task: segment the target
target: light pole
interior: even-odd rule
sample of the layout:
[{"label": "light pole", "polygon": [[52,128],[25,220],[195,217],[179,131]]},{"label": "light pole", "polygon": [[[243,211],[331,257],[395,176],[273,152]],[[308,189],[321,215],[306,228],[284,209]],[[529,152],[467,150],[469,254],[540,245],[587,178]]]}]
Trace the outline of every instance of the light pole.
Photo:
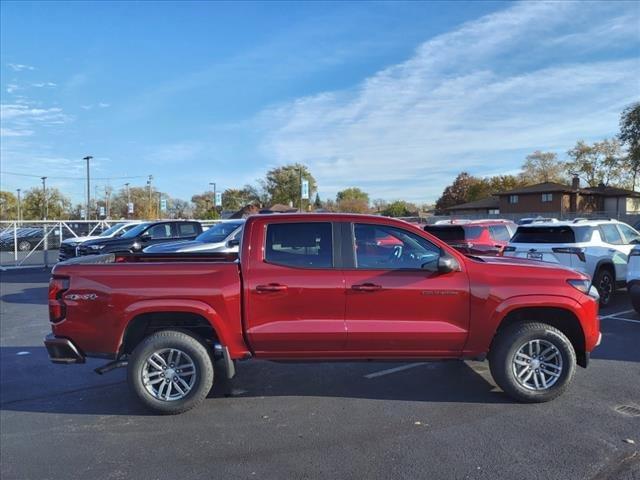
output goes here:
[{"label": "light pole", "polygon": [[148,188],[148,211],[149,219],[151,218],[152,214],[152,182],[153,176],[149,174],[147,182]]},{"label": "light pole", "polygon": [[212,201],[213,207],[213,212],[215,213],[217,209],[216,189],[216,183],[214,182],[210,182],[209,184],[210,186],[213,185],[213,203]]},{"label": "light pole", "polygon": [[86,176],[87,200],[85,212],[85,220],[89,220],[90,202],[90,160],[94,158],[91,156],[87,156],[82,159],[86,161]]},{"label": "light pole", "polygon": [[131,201],[130,200],[130,196],[129,183],[125,183],[126,192],[127,200],[127,219],[131,218],[130,217],[130,205]]},{"label": "light pole", "polygon": [[21,189],[18,188],[17,191],[17,219],[19,223],[21,220]]},{"label": "light pole", "polygon": [[42,176],[44,177],[41,177],[43,188],[43,208],[42,210],[43,220],[47,220],[47,213],[48,207],[46,195],[47,194],[46,187],[46,182],[47,176]]}]

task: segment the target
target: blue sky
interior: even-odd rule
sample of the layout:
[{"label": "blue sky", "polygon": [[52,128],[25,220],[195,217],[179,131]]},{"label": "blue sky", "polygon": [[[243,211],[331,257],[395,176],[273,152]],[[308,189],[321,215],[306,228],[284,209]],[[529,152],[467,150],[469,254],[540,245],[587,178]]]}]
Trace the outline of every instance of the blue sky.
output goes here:
[{"label": "blue sky", "polygon": [[[376,198],[432,202],[461,169],[482,176],[516,171],[528,152],[538,149],[557,151],[562,159],[577,139],[592,141],[616,134],[619,114],[625,105],[640,99],[640,2],[461,2],[355,3],[87,2],[1,2],[0,31],[2,127],[1,148],[2,172],[50,176],[49,181],[80,203],[84,197],[82,156],[93,155],[95,186],[119,188],[126,182],[143,185],[150,173],[161,190],[186,200],[215,181],[221,188],[238,187],[262,177],[269,168],[291,162],[307,163],[318,181],[321,198],[333,197],[342,187],[359,186]],[[27,188],[39,184],[39,179],[1,173],[1,189]]]}]

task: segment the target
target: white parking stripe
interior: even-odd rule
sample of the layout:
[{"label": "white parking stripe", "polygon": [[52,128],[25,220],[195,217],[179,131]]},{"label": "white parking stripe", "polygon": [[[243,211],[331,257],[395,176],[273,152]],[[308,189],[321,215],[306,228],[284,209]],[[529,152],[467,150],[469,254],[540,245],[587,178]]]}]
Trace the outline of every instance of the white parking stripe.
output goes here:
[{"label": "white parking stripe", "polygon": [[626,314],[635,312],[635,310],[631,309],[633,310],[621,311],[623,312],[618,312],[604,316],[599,317],[602,319],[605,319],[615,317],[617,317],[621,315],[625,315]]},{"label": "white parking stripe", "polygon": [[613,316],[609,316],[605,317],[601,317],[601,319],[612,320],[626,321],[627,322],[640,324],[640,320],[634,320],[625,318],[621,318]]},{"label": "white parking stripe", "polygon": [[421,361],[420,363],[414,363],[405,365],[380,371],[365,375],[364,378],[370,379],[390,374],[409,369],[424,365]]}]

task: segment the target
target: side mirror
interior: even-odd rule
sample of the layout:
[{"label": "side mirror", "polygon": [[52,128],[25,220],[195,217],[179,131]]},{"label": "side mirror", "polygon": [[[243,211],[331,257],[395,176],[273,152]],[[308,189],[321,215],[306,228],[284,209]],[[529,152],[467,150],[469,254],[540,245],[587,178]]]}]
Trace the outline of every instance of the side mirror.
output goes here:
[{"label": "side mirror", "polygon": [[151,239],[151,234],[148,232],[144,232],[144,233],[139,236],[141,237],[139,237],[141,241],[147,241]]},{"label": "side mirror", "polygon": [[438,273],[449,273],[455,271],[459,271],[460,267],[459,262],[452,256],[444,252],[438,259]]},{"label": "side mirror", "polygon": [[240,244],[240,240],[238,239],[232,239],[227,242],[227,247],[231,248],[236,247],[238,247]]}]

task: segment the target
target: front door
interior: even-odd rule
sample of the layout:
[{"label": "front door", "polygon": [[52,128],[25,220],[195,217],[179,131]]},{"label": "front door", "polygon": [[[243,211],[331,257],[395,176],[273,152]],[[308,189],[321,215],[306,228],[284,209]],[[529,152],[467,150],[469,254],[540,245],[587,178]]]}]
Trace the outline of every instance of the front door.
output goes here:
[{"label": "front door", "polygon": [[346,286],[346,302],[347,350],[373,356],[458,356],[466,342],[469,325],[469,284],[467,274],[463,271],[438,273],[438,260],[441,254],[441,249],[417,233],[405,229],[378,224],[361,223],[353,225],[355,268],[344,270]]},{"label": "front door", "polygon": [[344,318],[345,299],[344,282],[341,269],[334,268],[333,225],[329,222],[284,222],[275,220],[263,229],[254,228],[252,235],[262,236],[257,241],[251,240],[251,245],[263,245],[262,249],[252,249],[250,261],[245,263],[250,269],[245,276],[245,309],[246,329],[251,346],[258,356],[274,358],[312,358],[316,356],[328,356],[345,348],[346,338]]}]

